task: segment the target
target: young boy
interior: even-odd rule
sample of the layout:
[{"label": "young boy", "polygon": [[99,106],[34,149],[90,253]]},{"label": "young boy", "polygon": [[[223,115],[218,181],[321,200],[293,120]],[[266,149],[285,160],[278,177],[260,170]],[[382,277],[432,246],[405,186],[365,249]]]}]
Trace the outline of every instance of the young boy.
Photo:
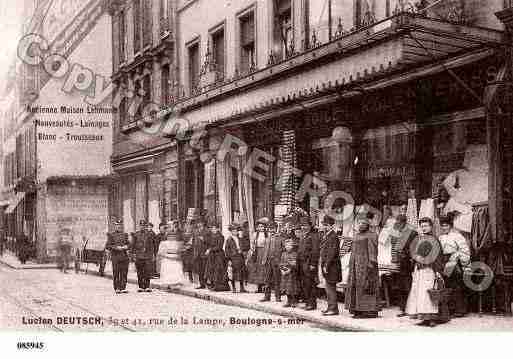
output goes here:
[{"label": "young boy", "polygon": [[284,307],[297,307],[297,296],[299,291],[298,284],[297,252],[296,247],[296,242],[290,238],[285,241],[285,252],[282,253],[280,264],[281,278],[282,288],[284,289],[287,296],[287,302]]}]

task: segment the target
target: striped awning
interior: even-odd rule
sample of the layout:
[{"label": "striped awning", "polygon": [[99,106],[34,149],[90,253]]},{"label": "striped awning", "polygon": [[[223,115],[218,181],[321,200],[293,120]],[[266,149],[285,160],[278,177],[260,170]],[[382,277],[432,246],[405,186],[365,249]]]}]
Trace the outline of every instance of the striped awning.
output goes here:
[{"label": "striped awning", "polygon": [[25,192],[18,192],[13,199],[12,198],[8,206],[5,211],[5,214],[10,214],[14,211],[25,196]]}]

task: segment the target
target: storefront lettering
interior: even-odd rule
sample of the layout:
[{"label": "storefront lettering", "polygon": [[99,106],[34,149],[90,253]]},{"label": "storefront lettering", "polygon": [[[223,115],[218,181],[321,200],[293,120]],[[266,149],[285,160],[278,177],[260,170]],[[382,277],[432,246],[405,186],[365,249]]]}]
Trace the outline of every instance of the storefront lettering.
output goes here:
[{"label": "storefront lettering", "polygon": [[367,179],[377,178],[392,177],[401,177],[410,178],[415,176],[415,168],[412,166],[391,166],[387,167],[371,167],[364,169],[364,177]]}]

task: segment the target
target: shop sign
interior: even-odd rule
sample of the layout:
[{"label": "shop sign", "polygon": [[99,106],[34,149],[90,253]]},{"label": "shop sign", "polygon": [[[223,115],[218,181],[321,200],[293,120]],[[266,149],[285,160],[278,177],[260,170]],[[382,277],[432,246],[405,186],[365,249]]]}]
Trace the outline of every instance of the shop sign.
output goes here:
[{"label": "shop sign", "polygon": [[371,179],[393,177],[399,177],[410,178],[415,177],[415,170],[414,166],[408,165],[399,165],[397,166],[370,167],[363,169],[363,177],[366,179]]}]

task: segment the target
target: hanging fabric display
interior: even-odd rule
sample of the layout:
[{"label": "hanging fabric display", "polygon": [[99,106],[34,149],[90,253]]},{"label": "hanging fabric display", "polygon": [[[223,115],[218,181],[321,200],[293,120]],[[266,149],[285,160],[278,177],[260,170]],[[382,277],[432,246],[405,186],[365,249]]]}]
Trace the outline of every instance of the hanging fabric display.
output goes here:
[{"label": "hanging fabric display", "polygon": [[419,227],[418,226],[418,217],[417,202],[415,198],[409,198],[408,201],[406,216],[407,216],[407,223],[415,228]]},{"label": "hanging fabric display", "polygon": [[435,211],[434,210],[434,201],[431,197],[427,199],[421,200],[420,208],[418,218],[428,217],[429,218],[433,220]]},{"label": "hanging fabric display", "polygon": [[222,223],[221,222],[222,233],[227,236],[229,234],[228,227],[232,219],[231,217],[232,213],[231,202],[231,192],[232,170],[230,161],[228,153],[223,160],[225,161],[217,161],[217,183],[219,202],[220,211],[221,215]]}]

